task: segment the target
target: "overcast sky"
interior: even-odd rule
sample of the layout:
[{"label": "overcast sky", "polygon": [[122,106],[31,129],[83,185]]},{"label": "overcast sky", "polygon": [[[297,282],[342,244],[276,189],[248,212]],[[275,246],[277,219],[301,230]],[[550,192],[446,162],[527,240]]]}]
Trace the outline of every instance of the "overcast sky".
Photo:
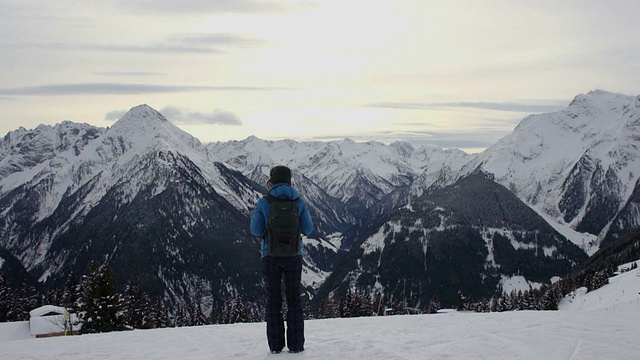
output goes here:
[{"label": "overcast sky", "polygon": [[508,133],[526,115],[564,109],[575,95],[599,89],[631,95],[640,95],[640,1],[532,1],[324,0],[320,1],[196,0],[55,0],[0,0],[0,133],[68,120],[108,127],[133,106],[146,103],[164,114],[167,118],[202,141],[240,140],[252,135],[267,139],[293,138],[325,140],[348,137],[360,141],[373,139],[385,142],[402,139],[427,141],[440,146],[479,151]]}]

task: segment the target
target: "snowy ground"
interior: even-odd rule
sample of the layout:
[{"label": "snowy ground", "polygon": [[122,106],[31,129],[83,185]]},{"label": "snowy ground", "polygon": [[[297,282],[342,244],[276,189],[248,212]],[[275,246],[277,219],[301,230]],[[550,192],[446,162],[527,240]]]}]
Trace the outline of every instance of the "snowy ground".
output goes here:
[{"label": "snowy ground", "polygon": [[200,327],[147,330],[79,336],[39,339],[29,338],[27,324],[0,324],[0,359],[215,359],[222,358],[263,359],[293,358],[308,359],[506,359],[578,359],[582,360],[621,359],[637,359],[640,353],[640,270],[634,270],[611,279],[611,284],[588,294],[576,292],[575,296],[564,301],[560,311],[552,312],[461,313],[451,311],[433,315],[416,315],[343,319],[314,320],[306,322],[306,349],[303,353],[270,355],[266,343],[264,323],[204,326]]}]

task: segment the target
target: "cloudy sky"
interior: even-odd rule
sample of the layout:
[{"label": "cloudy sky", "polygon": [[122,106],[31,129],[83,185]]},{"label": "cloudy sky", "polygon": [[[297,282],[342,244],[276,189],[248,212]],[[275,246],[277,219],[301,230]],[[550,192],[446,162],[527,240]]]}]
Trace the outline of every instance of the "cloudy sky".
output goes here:
[{"label": "cloudy sky", "polygon": [[0,133],[68,120],[106,127],[114,123],[132,106],[146,103],[163,113],[167,118],[202,141],[240,140],[252,135],[267,139],[293,138],[325,140],[348,137],[361,141],[374,139],[385,142],[401,139],[426,141],[437,145],[479,151],[508,133],[527,114],[555,111],[565,107],[575,95],[597,89],[633,95],[640,93],[640,1],[563,1],[397,0],[381,1],[359,0],[286,1],[270,0],[55,0],[0,0]]}]

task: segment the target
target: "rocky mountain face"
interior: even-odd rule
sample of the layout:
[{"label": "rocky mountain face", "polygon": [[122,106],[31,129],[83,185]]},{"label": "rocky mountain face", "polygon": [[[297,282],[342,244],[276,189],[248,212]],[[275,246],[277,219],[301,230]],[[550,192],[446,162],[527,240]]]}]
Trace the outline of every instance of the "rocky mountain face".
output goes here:
[{"label": "rocky mountain face", "polygon": [[445,150],[430,146],[414,146],[406,142],[395,142],[389,145],[373,141],[362,143],[357,143],[349,139],[329,142],[298,142],[290,140],[276,141],[265,141],[252,136],[242,141],[209,144],[207,148],[208,152],[238,171],[257,181],[265,180],[270,167],[281,164],[291,167],[322,189],[331,197],[345,204],[348,217],[343,219],[349,224],[358,223],[368,209],[379,203],[382,198],[401,188],[411,188],[413,193],[421,193],[431,187],[443,186],[442,172],[455,175],[472,156],[458,150]]},{"label": "rocky mountain face", "polygon": [[103,134],[104,130],[87,124],[78,124],[66,121],[54,126],[41,125],[31,131],[23,128],[8,133],[2,140],[0,144],[0,179],[4,179],[12,174],[19,173],[25,170],[33,168],[37,165],[53,159],[63,152],[69,152],[75,155],[79,155],[88,143]]},{"label": "rocky mountain face", "polygon": [[583,251],[555,230],[511,192],[493,181],[490,176],[480,173],[468,176],[445,188],[420,196],[404,207],[398,208],[381,223],[374,226],[354,245],[347,259],[336,269],[319,290],[318,298],[345,296],[347,292],[363,291],[372,294],[380,291],[389,302],[398,301],[420,307],[425,307],[434,296],[448,306],[456,304],[458,290],[476,297],[490,298],[503,287],[505,281],[521,275],[532,284],[550,283],[552,277],[567,273],[574,266],[588,257]]},{"label": "rocky mountain face", "polygon": [[262,295],[258,243],[248,232],[249,216],[258,198],[264,194],[269,169],[276,164],[292,167],[294,184],[310,206],[317,232],[305,239],[303,281],[309,295],[316,298],[357,289],[378,290],[389,298],[408,297],[421,303],[434,294],[446,299],[460,289],[476,296],[489,296],[515,276],[523,277],[533,285],[564,274],[571,266],[607,243],[638,227],[640,158],[637,147],[640,99],[598,91],[579,96],[562,112],[527,116],[514,131],[479,155],[471,155],[455,150],[398,142],[387,145],[376,142],[359,143],[349,140],[326,142],[268,141],[253,137],[240,141],[204,144],[167,121],[162,115],[145,105],[137,106],[108,129],[68,122],[29,130],[21,128],[6,135],[0,143],[0,246],[45,286],[58,286],[70,271],[87,273],[91,263],[110,264],[119,285],[134,277],[152,296],[161,296],[172,306],[200,305],[205,311],[220,299],[237,293],[251,299]]},{"label": "rocky mountain face", "polygon": [[640,97],[633,97],[601,91],[595,91],[576,96],[566,109],[553,113],[533,115],[526,118],[509,134],[468,163],[462,173],[470,173],[479,168],[494,175],[497,182],[507,187],[533,208],[544,216],[556,228],[590,253],[596,252],[602,242],[606,243],[637,226],[637,188],[640,175],[640,149],[637,144],[640,137]]},{"label": "rocky mountain face", "polygon": [[[255,297],[261,292],[258,245],[247,229],[250,203],[260,196],[261,190],[255,183],[220,163],[211,162],[203,155],[199,141],[178,129],[149,106],[140,106],[133,109],[108,130],[79,127],[76,131],[71,123],[64,124],[68,133],[84,135],[67,139],[41,134],[26,134],[18,141],[8,142],[6,137],[2,145],[7,152],[20,154],[21,171],[15,171],[0,181],[0,205],[2,232],[1,246],[18,258],[31,275],[46,284],[60,286],[70,272],[87,273],[92,264],[109,264],[120,284],[124,285],[128,279],[135,279],[153,296],[162,296],[170,305],[183,306],[197,304],[207,308],[215,300],[236,292]],[[85,144],[86,134],[101,134]],[[12,156],[5,156],[6,163],[11,164]]]}]

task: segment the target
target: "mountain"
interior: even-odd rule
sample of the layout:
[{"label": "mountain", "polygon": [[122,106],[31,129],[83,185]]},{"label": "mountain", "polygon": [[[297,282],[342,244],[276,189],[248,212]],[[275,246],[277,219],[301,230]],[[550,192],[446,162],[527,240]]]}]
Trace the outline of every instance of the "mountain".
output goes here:
[{"label": "mountain", "polygon": [[0,179],[4,179],[10,175],[22,172],[53,159],[61,153],[70,152],[78,156],[87,144],[104,133],[104,129],[85,124],[77,124],[67,121],[53,126],[41,125],[31,131],[22,127],[15,131],[9,132],[2,140],[0,144]]},{"label": "mountain", "polygon": [[640,97],[632,97],[598,90],[576,96],[566,109],[552,113],[532,115],[527,117],[509,134],[467,164],[463,172],[470,173],[478,169],[493,174],[497,182],[509,188],[562,232],[590,253],[595,252],[601,244],[638,226],[638,180],[640,176],[640,149],[637,144],[640,137]]},{"label": "mountain", "polygon": [[445,306],[454,306],[458,290],[475,297],[491,298],[504,282],[516,276],[522,276],[532,283],[549,283],[554,276],[564,276],[576,264],[588,258],[585,253],[546,223],[543,219],[508,190],[483,174],[472,174],[444,188],[418,197],[409,205],[397,209],[384,222],[373,227],[352,249],[348,257],[331,275],[319,290],[318,298],[345,296],[348,292],[363,291],[370,293],[380,292],[388,301],[403,301],[422,308],[436,295]]},{"label": "mountain", "polygon": [[258,243],[247,231],[251,209],[264,193],[269,170],[274,164],[292,167],[294,183],[309,205],[317,231],[305,238],[303,282],[310,298],[343,293],[356,286],[400,298],[399,292],[423,304],[432,293],[446,299],[462,289],[474,296],[489,296],[516,276],[523,277],[533,286],[563,273],[592,253],[638,227],[640,212],[638,129],[640,99],[596,90],[576,97],[567,108],[558,112],[528,116],[509,134],[482,153],[476,155],[407,142],[384,144],[374,141],[358,143],[348,139],[327,142],[286,140],[270,141],[252,137],[243,140],[205,144],[168,122],[160,113],[145,105],[135,107],[108,129],[70,122],[11,131],[0,142],[0,246],[45,286],[59,286],[70,271],[85,274],[93,264],[110,264],[119,285],[134,277],[152,296],[162,296],[169,305],[211,308],[217,300],[237,293],[248,299],[261,297]]},{"label": "mountain", "polygon": [[455,180],[455,175],[472,156],[456,149],[447,150],[425,145],[414,146],[407,142],[397,142],[387,145],[374,141],[359,143],[349,139],[326,142],[297,142],[292,140],[270,141],[250,137],[244,140],[209,144],[207,150],[234,169],[241,172],[256,181],[265,181],[270,167],[280,164],[291,167],[322,189],[330,196],[345,204],[348,212],[345,219],[348,223],[359,222],[368,209],[379,203],[381,199],[400,188],[412,188],[412,193],[421,193],[431,186],[441,185],[437,182],[442,180],[442,172],[446,173]]},{"label": "mountain", "polygon": [[[35,284],[35,280],[31,278],[19,260],[12,255],[12,253],[0,247],[0,289],[2,286],[2,280],[7,280],[7,285],[15,289],[24,289],[25,284]],[[0,300],[4,297],[0,296]],[[2,314],[3,316],[7,314]]]},{"label": "mountain", "polygon": [[[70,271],[86,274],[92,265],[106,263],[112,268],[117,281],[123,286],[129,278],[136,279],[151,295],[163,297],[169,304],[183,306],[198,304],[205,308],[212,305],[213,300],[237,292],[256,297],[261,291],[258,245],[248,231],[249,205],[261,195],[261,189],[245,177],[220,163],[208,161],[199,141],[176,127],[149,106],[142,105],[132,109],[108,130],[95,129],[69,123],[64,124],[68,134],[101,134],[86,143],[76,139],[89,139],[87,135],[74,137],[69,141],[56,142],[58,132],[46,136],[43,128],[32,134],[10,134],[1,145],[8,154],[18,154],[22,169],[0,179],[0,205],[4,235],[0,244],[17,257],[31,274],[46,284],[60,286]],[[14,157],[4,156],[3,163],[9,168]]]}]

